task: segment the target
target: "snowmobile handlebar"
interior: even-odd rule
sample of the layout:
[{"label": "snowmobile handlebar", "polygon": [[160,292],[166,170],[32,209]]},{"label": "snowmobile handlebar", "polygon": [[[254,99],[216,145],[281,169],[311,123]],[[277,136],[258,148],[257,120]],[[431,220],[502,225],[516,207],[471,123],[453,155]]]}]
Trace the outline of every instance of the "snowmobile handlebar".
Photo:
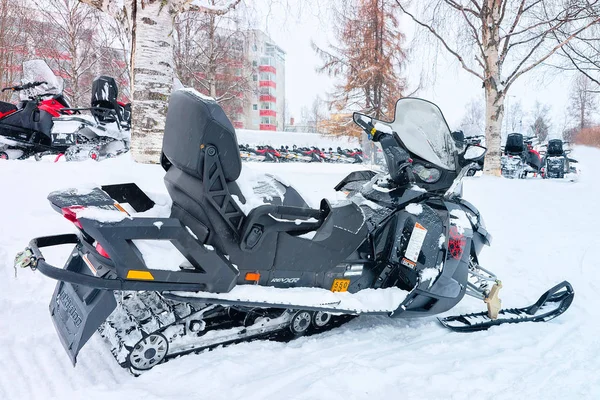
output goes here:
[{"label": "snowmobile handlebar", "polygon": [[353,117],[354,122],[364,130],[370,140],[380,143],[383,150],[391,181],[400,186],[408,185],[414,183],[415,179],[412,170],[412,161],[408,152],[401,145],[396,135],[392,133],[378,130],[373,123],[371,118],[362,114],[354,112]]},{"label": "snowmobile handlebar", "polygon": [[43,81],[39,82],[37,81],[35,82],[29,83],[21,85],[19,85],[11,87],[4,88],[3,87],[2,92],[9,91],[20,91],[30,89],[39,86],[43,84],[47,84],[47,82]]}]

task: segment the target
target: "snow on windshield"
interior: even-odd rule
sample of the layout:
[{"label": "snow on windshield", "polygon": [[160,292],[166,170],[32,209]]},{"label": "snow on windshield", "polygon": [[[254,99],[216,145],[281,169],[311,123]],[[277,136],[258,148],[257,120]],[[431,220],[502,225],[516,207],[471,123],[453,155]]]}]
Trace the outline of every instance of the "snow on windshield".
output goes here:
[{"label": "snow on windshield", "polygon": [[22,84],[37,82],[47,82],[47,83],[21,92],[20,95],[22,100],[26,100],[30,97],[46,94],[61,94],[63,90],[63,82],[62,78],[55,76],[50,67],[42,60],[31,60],[23,63],[23,73]]},{"label": "snow on windshield", "polygon": [[413,98],[405,98],[399,100],[396,105],[395,118],[393,122],[387,123],[398,135],[409,151],[445,169],[456,170],[454,155],[456,148],[447,124],[439,108],[434,104],[424,100]]}]

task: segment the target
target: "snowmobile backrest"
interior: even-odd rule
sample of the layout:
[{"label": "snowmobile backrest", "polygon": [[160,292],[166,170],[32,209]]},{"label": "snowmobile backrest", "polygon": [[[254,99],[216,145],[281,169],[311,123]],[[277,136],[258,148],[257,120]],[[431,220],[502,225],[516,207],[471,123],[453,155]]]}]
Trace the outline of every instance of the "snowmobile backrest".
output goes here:
[{"label": "snowmobile backrest", "polygon": [[564,151],[563,150],[563,144],[562,140],[558,139],[553,139],[548,142],[547,153],[547,155],[552,156],[559,156],[563,155]]},{"label": "snowmobile backrest", "polygon": [[519,133],[512,133],[508,135],[505,147],[505,153],[520,153],[524,151],[524,144],[523,135]]},{"label": "snowmobile backrest", "polygon": [[121,110],[117,101],[118,95],[118,87],[114,78],[106,76],[101,76],[94,79],[92,86],[92,91],[91,108],[99,108],[113,110],[116,112],[110,116],[101,111],[97,112],[91,111],[101,122],[116,122],[117,118],[117,113]]},{"label": "snowmobile backrest", "polygon": [[163,141],[163,152],[167,158],[174,166],[188,174],[202,180],[205,148],[211,145],[216,147],[224,176],[227,182],[233,182],[240,176],[242,165],[235,130],[233,126],[221,107],[213,100],[204,96],[192,89],[182,89],[174,92],[170,99]]}]

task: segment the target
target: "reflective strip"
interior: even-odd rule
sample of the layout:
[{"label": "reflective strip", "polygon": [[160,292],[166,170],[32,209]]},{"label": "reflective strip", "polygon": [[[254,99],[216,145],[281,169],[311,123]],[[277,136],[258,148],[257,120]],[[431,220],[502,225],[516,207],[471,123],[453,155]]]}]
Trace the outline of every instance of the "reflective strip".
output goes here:
[{"label": "reflective strip", "polygon": [[129,270],[127,274],[127,279],[144,280],[154,280],[154,278],[152,274],[148,271],[130,270]]}]

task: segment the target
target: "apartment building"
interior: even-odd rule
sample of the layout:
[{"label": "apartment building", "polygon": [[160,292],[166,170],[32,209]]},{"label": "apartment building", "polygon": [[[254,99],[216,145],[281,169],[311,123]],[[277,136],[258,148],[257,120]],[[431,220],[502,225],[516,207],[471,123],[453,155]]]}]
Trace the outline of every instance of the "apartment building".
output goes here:
[{"label": "apartment building", "polygon": [[236,127],[255,130],[283,130],[284,126],[285,92],[285,51],[280,47],[266,34],[259,30],[250,30],[246,36],[246,53],[253,72],[251,85],[252,89],[245,96],[244,111],[237,121],[234,121]]}]

